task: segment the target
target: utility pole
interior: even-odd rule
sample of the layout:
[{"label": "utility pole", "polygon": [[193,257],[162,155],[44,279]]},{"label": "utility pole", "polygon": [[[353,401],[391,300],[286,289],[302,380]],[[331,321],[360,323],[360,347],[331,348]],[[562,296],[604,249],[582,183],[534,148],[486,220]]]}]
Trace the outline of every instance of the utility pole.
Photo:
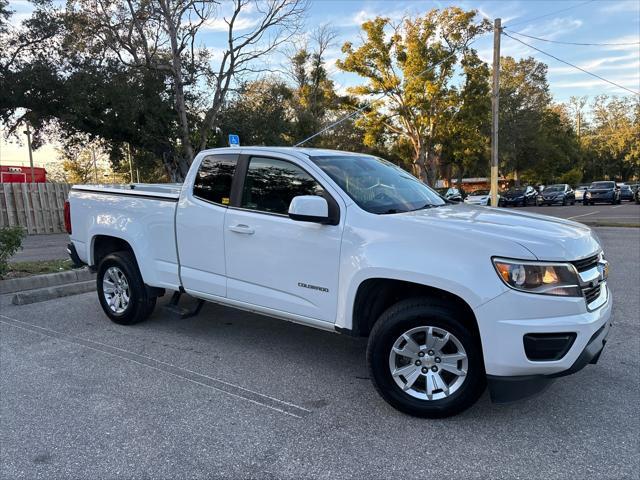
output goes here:
[{"label": "utility pole", "polygon": [[130,183],[133,184],[134,182],[132,162],[131,154],[130,149],[130,144],[127,144],[127,150],[129,163],[130,169]]},{"label": "utility pole", "polygon": [[26,129],[23,133],[27,136],[28,148],[30,164],[31,180],[31,184],[35,183],[34,170],[33,159],[32,155],[31,134],[29,127],[27,123]]},{"label": "utility pole", "polygon": [[499,84],[500,62],[500,47],[501,25],[501,19],[497,18],[494,22],[493,62],[493,66],[492,103],[491,153],[491,188],[490,192],[491,198],[491,207],[498,207],[498,143],[499,121]]},{"label": "utility pole", "polygon": [[97,164],[96,160],[95,151],[94,147],[91,147],[92,158],[94,171],[94,179],[96,184],[98,184],[98,177]]}]

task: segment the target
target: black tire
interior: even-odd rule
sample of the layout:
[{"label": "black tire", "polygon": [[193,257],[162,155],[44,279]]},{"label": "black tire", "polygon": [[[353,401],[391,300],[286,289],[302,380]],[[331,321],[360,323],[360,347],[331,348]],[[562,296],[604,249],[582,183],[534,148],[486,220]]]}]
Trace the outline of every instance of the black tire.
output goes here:
[{"label": "black tire", "polygon": [[[441,418],[458,414],[473,405],[483,392],[486,386],[486,377],[480,341],[461,320],[461,314],[442,301],[428,298],[414,298],[401,301],[384,312],[375,324],[368,341],[367,354],[367,362],[371,378],[376,389],[386,402],[398,410],[413,416],[431,418]],[[457,337],[467,353],[467,373],[458,389],[447,397],[436,400],[418,399],[401,390],[394,380],[389,367],[389,356],[394,343],[403,333],[420,326],[431,326],[443,329]]]},{"label": "black tire", "polygon": [[[125,251],[120,251],[108,255],[102,260],[98,268],[97,275],[97,291],[100,302],[104,312],[113,322],[123,325],[131,325],[145,320],[153,312],[156,301],[156,296],[150,296],[144,283],[134,256],[131,252]],[[115,267],[123,273],[129,286],[129,302],[124,311],[117,313],[111,309],[109,305],[103,289],[105,273],[110,267]]]}]

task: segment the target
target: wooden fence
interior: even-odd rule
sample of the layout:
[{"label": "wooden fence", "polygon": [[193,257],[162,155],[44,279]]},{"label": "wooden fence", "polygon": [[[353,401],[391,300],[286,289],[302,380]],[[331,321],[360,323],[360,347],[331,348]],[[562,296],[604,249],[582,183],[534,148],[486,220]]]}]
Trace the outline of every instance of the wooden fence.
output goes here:
[{"label": "wooden fence", "polygon": [[71,185],[54,183],[0,183],[0,227],[20,225],[30,234],[64,233],[64,203],[67,198]]}]

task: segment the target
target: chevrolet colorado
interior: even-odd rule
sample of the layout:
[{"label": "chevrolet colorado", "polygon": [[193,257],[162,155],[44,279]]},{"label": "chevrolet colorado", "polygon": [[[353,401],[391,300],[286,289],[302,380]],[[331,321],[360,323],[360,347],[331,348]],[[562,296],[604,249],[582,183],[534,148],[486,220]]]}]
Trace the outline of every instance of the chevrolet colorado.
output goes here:
[{"label": "chevrolet colorado", "polygon": [[575,372],[599,359],[611,325],[612,300],[607,284],[608,265],[596,235],[586,226],[566,220],[481,206],[448,203],[423,183],[393,164],[373,156],[319,149],[254,147],[206,150],[197,155],[183,185],[73,186],[65,212],[71,257],[97,270],[97,292],[102,309],[113,322],[126,325],[145,320],[153,311],[157,297],[170,290],[213,302],[348,335],[369,337],[366,356],[371,378],[380,395],[395,408],[413,415],[432,418],[453,415],[473,405],[487,385],[495,402],[514,401],[539,392],[555,378]]}]

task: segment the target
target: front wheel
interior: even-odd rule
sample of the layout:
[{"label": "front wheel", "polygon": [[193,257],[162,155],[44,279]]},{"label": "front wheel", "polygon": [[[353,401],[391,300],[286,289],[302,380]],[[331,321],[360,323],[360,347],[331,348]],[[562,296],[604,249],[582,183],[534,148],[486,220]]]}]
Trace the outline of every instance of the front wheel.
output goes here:
[{"label": "front wheel", "polygon": [[145,320],[153,311],[157,298],[149,295],[140,273],[134,256],[129,251],[120,251],[108,255],[101,261],[97,273],[97,291],[100,303],[106,315],[115,323],[125,325],[131,325]]},{"label": "front wheel", "polygon": [[399,302],[384,313],[375,324],[370,336],[367,349],[367,359],[371,377],[378,392],[393,407],[405,413],[419,417],[438,418],[451,416],[461,412],[475,403],[484,390],[486,380],[480,343],[462,319],[460,313],[443,302],[426,298],[417,298]]}]

